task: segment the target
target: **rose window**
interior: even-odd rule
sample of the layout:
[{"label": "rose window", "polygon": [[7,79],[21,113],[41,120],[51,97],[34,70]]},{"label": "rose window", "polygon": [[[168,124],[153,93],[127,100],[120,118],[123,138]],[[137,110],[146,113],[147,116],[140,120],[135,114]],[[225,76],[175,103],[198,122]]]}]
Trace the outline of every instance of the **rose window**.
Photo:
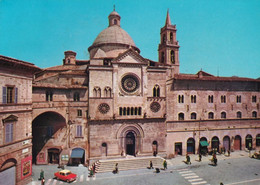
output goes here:
[{"label": "rose window", "polygon": [[129,93],[132,93],[136,91],[139,87],[139,82],[138,78],[132,75],[127,75],[123,77],[121,81],[121,83],[123,90]]},{"label": "rose window", "polygon": [[159,103],[157,102],[153,102],[150,104],[150,108],[152,112],[158,112],[159,111],[161,107]]},{"label": "rose window", "polygon": [[102,103],[98,106],[98,110],[103,114],[106,114],[110,109],[109,105],[106,103]]}]

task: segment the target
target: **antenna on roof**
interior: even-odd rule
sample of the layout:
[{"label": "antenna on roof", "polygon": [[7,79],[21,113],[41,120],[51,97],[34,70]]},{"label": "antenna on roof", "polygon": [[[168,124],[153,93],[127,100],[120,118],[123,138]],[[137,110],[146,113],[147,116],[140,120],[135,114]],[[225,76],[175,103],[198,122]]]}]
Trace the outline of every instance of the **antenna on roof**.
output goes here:
[{"label": "antenna on roof", "polygon": [[219,66],[217,69],[217,77],[219,77]]},{"label": "antenna on roof", "polygon": [[115,5],[113,5],[113,11],[115,11]]}]

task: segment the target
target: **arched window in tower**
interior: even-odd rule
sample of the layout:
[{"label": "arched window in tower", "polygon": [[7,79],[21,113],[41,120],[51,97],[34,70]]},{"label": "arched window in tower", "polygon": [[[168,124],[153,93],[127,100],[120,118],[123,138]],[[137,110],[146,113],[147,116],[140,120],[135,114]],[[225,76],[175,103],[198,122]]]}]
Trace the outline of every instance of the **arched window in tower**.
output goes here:
[{"label": "arched window in tower", "polygon": [[96,97],[101,97],[101,91],[100,87],[94,87],[93,92],[93,96]]},{"label": "arched window in tower", "polygon": [[118,20],[114,19],[114,25],[117,25],[117,21]]},{"label": "arched window in tower", "polygon": [[171,63],[174,64],[175,64],[175,54],[173,50],[171,50]]},{"label": "arched window in tower", "polygon": [[160,89],[159,85],[155,85],[153,89],[153,97],[160,97]]},{"label": "arched window in tower", "polygon": [[105,97],[111,97],[111,88],[109,87],[105,87],[104,91]]},{"label": "arched window in tower", "polygon": [[80,96],[79,92],[75,92],[73,96],[74,101],[80,101]]},{"label": "arched window in tower", "polygon": [[164,63],[165,58],[164,54],[165,55],[163,51],[161,54],[161,63]]},{"label": "arched window in tower", "polygon": [[166,42],[166,36],[167,35],[163,34],[162,41],[163,44],[167,43]]},{"label": "arched window in tower", "polygon": [[174,33],[170,32],[170,41],[172,45],[173,43],[173,34]]}]

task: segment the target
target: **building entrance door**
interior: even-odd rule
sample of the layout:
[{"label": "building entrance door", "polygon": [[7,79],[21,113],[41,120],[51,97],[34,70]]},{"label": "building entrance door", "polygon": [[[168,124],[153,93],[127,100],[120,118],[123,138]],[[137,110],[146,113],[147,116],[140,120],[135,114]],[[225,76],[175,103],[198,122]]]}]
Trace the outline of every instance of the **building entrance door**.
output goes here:
[{"label": "building entrance door", "polygon": [[126,139],[126,154],[129,155],[135,155],[135,136],[133,132],[129,132],[128,134],[127,132]]},{"label": "building entrance door", "polygon": [[238,134],[236,137],[235,135],[234,144],[234,150],[241,150],[241,138]]},{"label": "building entrance door", "polygon": [[53,164],[59,164],[59,149],[53,148],[49,149],[48,150],[48,163]]}]

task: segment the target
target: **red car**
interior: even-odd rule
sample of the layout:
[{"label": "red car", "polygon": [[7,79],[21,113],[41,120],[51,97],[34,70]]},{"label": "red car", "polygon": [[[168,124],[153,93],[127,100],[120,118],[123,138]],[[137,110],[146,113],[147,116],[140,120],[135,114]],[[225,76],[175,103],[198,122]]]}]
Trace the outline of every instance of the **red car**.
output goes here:
[{"label": "red car", "polygon": [[76,174],[71,173],[71,171],[67,170],[61,170],[61,171],[54,173],[54,176],[58,179],[68,182],[72,182],[72,181],[76,180],[77,176]]}]

